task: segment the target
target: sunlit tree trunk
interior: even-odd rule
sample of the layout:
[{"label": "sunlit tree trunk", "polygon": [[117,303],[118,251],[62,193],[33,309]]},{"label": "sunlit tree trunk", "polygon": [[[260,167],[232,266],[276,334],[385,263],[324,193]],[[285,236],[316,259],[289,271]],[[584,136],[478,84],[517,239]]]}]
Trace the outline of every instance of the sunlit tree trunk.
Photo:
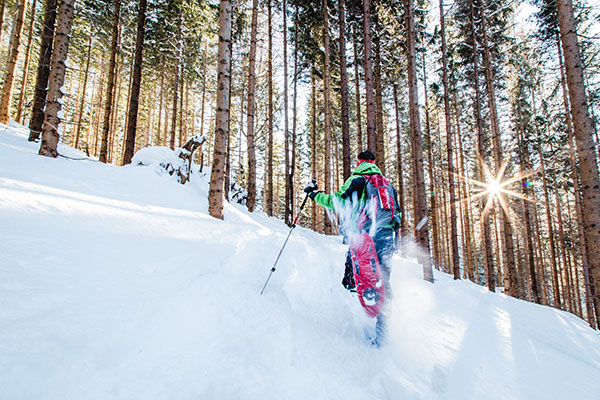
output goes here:
[{"label": "sunlit tree trunk", "polygon": [[385,174],[386,170],[385,166],[386,160],[385,154],[384,135],[385,129],[383,119],[383,105],[382,82],[381,59],[381,45],[379,37],[379,24],[377,15],[375,15],[375,26],[377,33],[374,40],[375,48],[374,84],[375,86],[376,128],[376,155],[377,163],[383,174]]},{"label": "sunlit tree trunk", "polygon": [[135,148],[135,142],[136,138],[140,88],[142,77],[142,67],[145,27],[147,0],[139,0],[138,10],[137,31],[132,81],[127,122],[124,153],[123,158],[123,164],[130,164]]},{"label": "sunlit tree trunk", "polygon": [[574,129],[580,168],[583,220],[588,253],[589,267],[591,273],[590,280],[591,297],[594,301],[597,320],[600,314],[600,294],[595,286],[600,282],[600,180],[595,148],[596,144],[593,137],[594,129],[590,115],[583,77],[582,62],[577,37],[576,25],[571,0],[557,0],[558,17],[565,64],[567,84],[569,91],[572,118]]},{"label": "sunlit tree trunk", "polygon": [[61,89],[64,83],[66,68],[65,62],[67,58],[73,17],[74,0],[62,0],[58,14],[58,21],[56,29],[56,35],[51,62],[51,72],[49,80],[48,98],[45,113],[45,117],[42,129],[42,138],[39,153],[41,155],[52,157],[58,157],[58,152],[57,147],[59,138],[58,127],[62,119],[60,115],[62,107],[61,101],[63,94]]},{"label": "sunlit tree trunk", "polygon": [[231,49],[230,43],[231,39],[231,28],[232,6],[230,0],[221,0],[219,17],[220,21],[219,34],[218,63],[217,100],[216,107],[217,111],[215,123],[214,149],[209,192],[209,213],[213,218],[223,219],[224,187],[224,175],[226,151],[226,143],[229,132],[228,133],[230,115],[229,111],[229,94],[231,75],[230,67]]},{"label": "sunlit tree trunk", "polygon": [[15,7],[15,16],[9,44],[8,56],[6,62],[6,67],[0,100],[0,123],[8,124],[10,117],[10,110],[15,71],[18,57],[23,23],[26,7],[25,0],[17,0]]}]

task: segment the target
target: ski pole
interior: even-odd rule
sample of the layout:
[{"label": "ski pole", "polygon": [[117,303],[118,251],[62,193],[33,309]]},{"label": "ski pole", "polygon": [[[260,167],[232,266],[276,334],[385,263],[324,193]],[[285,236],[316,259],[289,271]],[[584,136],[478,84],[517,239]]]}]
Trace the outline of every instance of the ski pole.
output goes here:
[{"label": "ski pole", "polygon": [[316,179],[313,179],[311,185],[304,189],[306,195],[304,200],[298,212],[289,232],[281,249],[280,250],[278,255],[263,287],[260,293],[261,296],[264,292],[273,273],[276,269],[276,266],[285,247],[295,227],[301,213],[306,203],[311,192],[318,189],[318,185],[317,184]]}]

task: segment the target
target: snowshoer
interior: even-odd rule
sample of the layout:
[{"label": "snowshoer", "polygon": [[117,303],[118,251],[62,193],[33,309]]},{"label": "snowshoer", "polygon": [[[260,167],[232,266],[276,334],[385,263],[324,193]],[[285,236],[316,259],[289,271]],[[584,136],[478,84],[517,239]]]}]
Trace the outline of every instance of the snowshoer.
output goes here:
[{"label": "snowshoer", "polygon": [[[385,296],[389,301],[391,297],[390,278],[390,260],[396,249],[396,242],[401,214],[399,210],[396,191],[382,175],[380,169],[376,166],[374,154],[369,150],[359,153],[356,162],[356,168],[337,193],[329,194],[307,188],[308,196],[319,205],[337,212],[341,220],[341,229],[346,239],[352,243],[352,238],[364,233],[368,233],[374,242],[385,291]],[[342,285],[351,292],[356,289],[354,277],[351,252],[349,248],[346,256],[345,269]],[[381,312],[377,314],[376,331],[376,336],[373,340],[373,345],[380,346],[384,338],[385,328],[385,313]],[[390,195],[390,211],[381,212],[376,208],[381,208],[380,200],[370,199],[378,189]],[[385,182],[385,189],[374,188],[373,182]],[[376,203],[380,205],[374,207]]]}]

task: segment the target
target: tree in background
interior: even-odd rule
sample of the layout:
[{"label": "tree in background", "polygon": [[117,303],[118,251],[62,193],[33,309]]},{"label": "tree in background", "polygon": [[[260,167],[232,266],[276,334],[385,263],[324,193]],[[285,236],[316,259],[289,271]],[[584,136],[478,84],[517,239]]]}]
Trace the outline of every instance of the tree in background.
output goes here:
[{"label": "tree in background", "polygon": [[229,134],[229,123],[230,113],[229,104],[231,69],[230,61],[231,55],[231,48],[230,44],[231,36],[231,19],[232,11],[231,2],[227,0],[220,0],[220,6],[219,53],[217,91],[217,111],[215,125],[216,130],[215,135],[213,162],[210,184],[209,195],[209,211],[210,215],[216,218],[223,219],[224,183],[224,176],[226,149],[226,141]]},{"label": "tree in background", "polygon": [[15,14],[13,26],[11,34],[6,69],[0,100],[0,123],[7,124],[10,118],[10,104],[12,99],[13,85],[17,60],[19,55],[19,50],[21,39],[22,28],[26,9],[26,5],[25,0],[17,0],[15,7]]},{"label": "tree in background", "polygon": [[58,19],[56,29],[55,39],[51,62],[51,70],[49,81],[48,95],[44,121],[42,129],[42,138],[39,153],[41,155],[52,157],[58,157],[58,152],[57,146],[59,139],[58,127],[62,119],[62,105],[61,100],[64,94],[62,90],[65,79],[66,66],[65,64],[68,53],[71,30],[73,19],[74,0],[62,0],[58,12]]}]

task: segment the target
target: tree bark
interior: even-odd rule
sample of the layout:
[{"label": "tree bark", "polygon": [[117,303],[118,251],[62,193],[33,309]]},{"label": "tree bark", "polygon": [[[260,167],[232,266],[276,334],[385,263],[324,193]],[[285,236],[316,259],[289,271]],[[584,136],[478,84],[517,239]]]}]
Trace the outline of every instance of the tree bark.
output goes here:
[{"label": "tree bark", "polygon": [[125,147],[123,157],[123,165],[130,164],[134,153],[137,128],[137,123],[139,104],[139,98],[142,76],[142,67],[145,27],[147,0],[139,0],[138,11],[137,29],[133,73],[127,123],[127,127],[125,141]]},{"label": "tree bark", "polygon": [[266,174],[265,191],[265,197],[264,201],[266,214],[273,217],[273,132],[273,110],[274,106],[273,101],[273,67],[272,44],[272,7],[271,0],[267,0],[268,20],[268,46],[267,67],[268,89],[268,123],[267,146],[266,152],[267,154],[266,166],[267,170]]},{"label": "tree bark", "polygon": [[19,53],[20,42],[26,7],[25,0],[17,0],[15,7],[16,8],[13,28],[11,34],[5,74],[0,101],[0,123],[8,124],[10,117],[10,110],[15,71]]},{"label": "tree bark", "polygon": [[209,213],[213,218],[223,219],[224,187],[224,173],[226,150],[226,141],[229,134],[228,130],[230,114],[229,105],[229,91],[231,76],[230,64],[231,52],[230,42],[231,40],[231,28],[232,6],[230,0],[220,0],[220,19],[218,57],[217,108],[215,126],[214,149],[209,192]]},{"label": "tree bark", "polygon": [[414,0],[406,0],[406,10],[407,42],[408,85],[409,93],[409,107],[412,153],[412,162],[414,189],[413,203],[415,223],[415,238],[418,244],[422,247],[423,251],[419,257],[419,261],[423,266],[424,279],[433,283],[433,274],[430,257],[429,234],[429,230],[426,224],[421,226],[421,229],[416,229],[418,224],[427,217],[427,203],[425,189],[423,158],[423,151],[420,122],[418,98],[416,61],[416,46],[414,12]]},{"label": "tree bark", "polygon": [[46,0],[43,27],[40,46],[40,53],[35,87],[34,100],[32,108],[32,115],[29,126],[30,132],[28,141],[34,141],[38,140],[41,132],[44,118],[44,111],[46,103],[48,80],[50,72],[50,61],[52,53],[56,14],[56,0]]},{"label": "tree bark", "polygon": [[583,70],[581,56],[577,39],[576,25],[571,0],[557,0],[557,6],[562,45],[571,107],[571,112],[574,128],[577,151],[580,167],[580,175],[581,179],[583,228],[586,238],[590,275],[590,287],[591,297],[595,306],[597,319],[600,312],[600,295],[596,286],[600,280],[600,181],[596,156],[593,125],[590,115],[583,77]]},{"label": "tree bark", "polygon": [[563,98],[563,102],[568,139],[569,147],[569,155],[575,202],[575,208],[577,220],[577,231],[579,238],[579,247],[581,252],[585,292],[586,294],[586,306],[588,322],[592,328],[596,329],[597,325],[594,309],[594,303],[591,297],[590,278],[589,263],[586,239],[584,231],[582,202],[580,186],[579,182],[580,178],[577,166],[576,153],[574,146],[575,138],[574,140],[573,126],[571,118],[564,66],[563,54],[559,35],[557,32],[557,47],[559,59],[561,78],[561,86]]},{"label": "tree bark", "polygon": [[253,0],[252,5],[251,30],[250,52],[249,56],[248,79],[247,126],[246,138],[247,142],[248,172],[248,177],[247,186],[248,196],[246,204],[249,212],[253,212],[255,207],[256,197],[256,159],[254,137],[255,98],[255,91],[256,77],[255,70],[257,42],[257,29],[258,0]]},{"label": "tree bark", "polygon": [[104,118],[102,132],[102,136],[100,154],[99,158],[100,162],[106,163],[108,159],[108,147],[110,125],[113,108],[113,103],[115,87],[115,80],[116,76],[115,72],[116,66],[116,54],[118,43],[121,0],[116,0],[113,17],[112,36],[108,74],[108,80],[106,92],[106,100]]},{"label": "tree bark", "polygon": [[41,155],[52,157],[58,157],[58,152],[57,147],[59,138],[58,127],[62,119],[60,115],[62,106],[61,101],[63,94],[61,89],[63,87],[66,69],[65,62],[67,58],[73,16],[74,0],[62,0],[58,14],[58,21],[56,29],[56,35],[51,62],[51,73],[49,79],[48,99],[45,112],[45,117],[42,129],[42,138],[39,153]]}]

